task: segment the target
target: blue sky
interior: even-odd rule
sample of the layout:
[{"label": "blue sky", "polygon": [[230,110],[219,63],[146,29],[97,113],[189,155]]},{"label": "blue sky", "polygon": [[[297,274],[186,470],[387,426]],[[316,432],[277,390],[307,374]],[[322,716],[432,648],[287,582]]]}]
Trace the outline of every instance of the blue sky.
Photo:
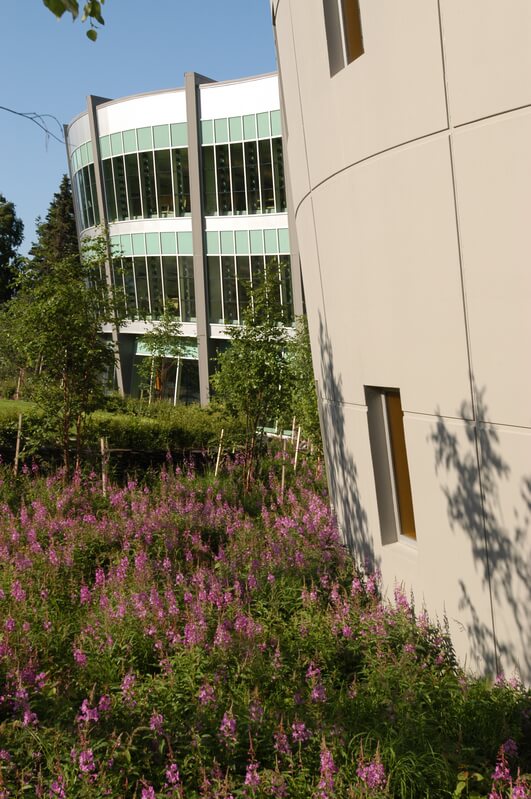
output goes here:
[{"label": "blue sky", "polygon": [[[0,0],[0,51],[2,55],[2,78],[0,82],[0,105],[20,111],[54,115],[62,123],[67,123],[86,107],[86,95],[93,94],[113,98],[147,91],[182,86],[185,71],[195,71],[221,81],[276,70],[269,0],[106,0],[103,10],[106,24],[93,44],[85,36],[86,26],[66,15],[58,22],[39,0]],[[47,141],[45,134],[29,121],[0,110],[0,193],[13,202],[26,227],[22,252],[26,252],[35,238],[34,218],[44,216],[66,168],[65,146],[53,140]],[[49,120],[51,130],[62,135],[55,122]]]}]

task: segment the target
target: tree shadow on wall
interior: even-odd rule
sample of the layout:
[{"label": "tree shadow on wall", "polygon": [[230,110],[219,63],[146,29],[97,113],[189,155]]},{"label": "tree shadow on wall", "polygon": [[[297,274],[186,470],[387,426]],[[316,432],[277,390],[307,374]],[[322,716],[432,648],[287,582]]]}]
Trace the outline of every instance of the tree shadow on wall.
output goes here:
[{"label": "tree shadow on wall", "polygon": [[372,540],[368,530],[367,515],[361,503],[358,482],[358,471],[355,462],[346,445],[346,429],[344,411],[344,402],[341,381],[335,374],[332,346],[321,317],[319,321],[319,341],[321,368],[321,381],[319,395],[327,399],[324,403],[320,398],[320,408],[329,484],[332,502],[339,521],[344,543],[355,560],[362,563],[366,568],[373,569],[377,567]]},{"label": "tree shadow on wall", "polygon": [[[491,673],[499,672],[501,664],[510,668],[520,667],[522,674],[531,674],[531,630],[527,614],[531,595],[531,566],[526,555],[526,545],[531,517],[531,478],[524,478],[521,483],[522,508],[513,507],[513,520],[505,520],[500,497],[500,489],[505,481],[512,480],[510,468],[502,458],[498,433],[492,425],[480,421],[476,423],[470,402],[463,402],[459,411],[460,418],[464,420],[468,445],[462,444],[455,433],[451,431],[440,414],[431,440],[435,447],[436,473],[446,472],[449,480],[443,488],[447,503],[448,518],[452,529],[460,528],[466,535],[470,543],[475,570],[480,572],[482,587],[491,596],[495,617],[497,607],[511,613],[514,621],[510,626],[517,631],[518,642],[503,632],[499,621],[495,639],[489,619],[485,621],[476,607],[464,580],[459,581],[461,594],[459,606],[466,614],[466,626],[472,655],[484,664],[484,669]],[[486,389],[476,390],[476,418],[480,420],[488,418],[484,397]]]}]

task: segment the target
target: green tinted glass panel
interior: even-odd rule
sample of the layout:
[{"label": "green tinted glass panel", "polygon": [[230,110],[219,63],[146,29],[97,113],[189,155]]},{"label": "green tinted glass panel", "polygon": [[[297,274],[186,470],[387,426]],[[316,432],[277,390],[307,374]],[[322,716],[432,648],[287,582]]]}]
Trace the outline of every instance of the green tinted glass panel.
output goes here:
[{"label": "green tinted glass panel", "polygon": [[121,133],[115,133],[111,135],[111,149],[112,155],[118,155],[122,154],[123,150],[122,143],[122,138]]},{"label": "green tinted glass panel", "polygon": [[169,232],[161,232],[161,252],[164,254],[173,255],[177,253],[175,233]]},{"label": "green tinted glass panel", "polygon": [[289,237],[289,233],[288,229],[278,229],[279,245],[279,253],[285,253],[289,254],[290,250]]},{"label": "green tinted glass panel", "polygon": [[203,120],[201,123],[201,135],[203,144],[212,144],[214,141],[213,124],[213,120]]},{"label": "green tinted glass panel", "polygon": [[178,253],[186,255],[193,254],[192,232],[180,232],[177,234],[178,242]]},{"label": "green tinted glass panel", "polygon": [[242,117],[232,117],[229,119],[229,123],[230,141],[241,141],[243,138],[242,121]]},{"label": "green tinted glass panel", "polygon": [[146,251],[148,255],[155,255],[160,253],[160,242],[158,233],[146,233]]},{"label": "green tinted glass panel", "polygon": [[247,231],[236,231],[235,235],[236,247],[236,254],[249,254],[249,239]]},{"label": "green tinted glass panel", "polygon": [[263,235],[261,230],[250,230],[250,236],[251,254],[261,254],[264,252],[263,239]]},{"label": "green tinted glass panel", "polygon": [[79,151],[81,167],[85,166],[87,162],[86,144],[83,144],[79,149]]},{"label": "green tinted glass panel", "polygon": [[276,110],[271,112],[271,134],[273,137],[281,135],[281,118],[280,111]]},{"label": "green tinted glass panel", "polygon": [[90,142],[87,142],[87,156],[89,163],[93,163],[94,160],[93,153],[92,141],[88,141]]},{"label": "green tinted glass panel", "polygon": [[121,244],[121,251],[124,256],[130,256],[133,254],[130,234],[124,234],[120,236]]},{"label": "green tinted glass panel", "polygon": [[110,238],[111,252],[114,257],[119,257],[121,254],[121,238],[118,234],[117,236],[111,236]]},{"label": "green tinted glass panel", "polygon": [[145,127],[143,128],[137,129],[138,149],[141,150],[152,149],[152,131],[151,127]]},{"label": "green tinted glass panel", "polygon": [[169,147],[170,142],[169,127],[168,125],[159,125],[153,127],[154,143],[155,148],[165,148]]},{"label": "green tinted glass panel", "polygon": [[248,115],[243,117],[244,139],[252,139],[256,138],[256,119],[255,115]]},{"label": "green tinted glass panel", "polygon": [[260,138],[265,138],[270,136],[269,114],[270,113],[266,112],[257,114],[258,136]]},{"label": "green tinted glass panel", "polygon": [[266,254],[277,254],[277,233],[276,229],[270,229],[264,231],[265,245],[265,250]]},{"label": "green tinted glass panel", "polygon": [[123,132],[123,142],[124,152],[128,153],[137,151],[136,133],[136,129],[131,129]]},{"label": "green tinted glass panel", "polygon": [[234,236],[232,231],[221,231],[221,252],[224,254],[234,254]]},{"label": "green tinted glass panel", "polygon": [[227,119],[226,118],[222,119],[215,119],[215,139],[217,143],[226,143],[228,140],[228,128]]},{"label": "green tinted glass panel", "polygon": [[110,139],[108,135],[100,137],[100,148],[101,158],[103,159],[107,158],[111,156]]},{"label": "green tinted glass panel", "polygon": [[136,255],[145,255],[145,243],[144,234],[138,233],[136,234],[132,234],[132,238],[133,254]]},{"label": "green tinted glass panel", "polygon": [[218,254],[220,250],[219,249],[219,235],[217,231],[207,231],[206,236],[206,245],[208,254]]},{"label": "green tinted glass panel", "polygon": [[171,145],[175,147],[187,146],[188,141],[187,128],[187,123],[183,122],[170,125],[171,135]]}]

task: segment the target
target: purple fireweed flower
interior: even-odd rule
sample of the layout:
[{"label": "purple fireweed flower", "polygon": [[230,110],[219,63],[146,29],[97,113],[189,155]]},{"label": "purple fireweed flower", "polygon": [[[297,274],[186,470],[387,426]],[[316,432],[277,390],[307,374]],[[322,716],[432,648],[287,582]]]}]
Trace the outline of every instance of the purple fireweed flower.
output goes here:
[{"label": "purple fireweed flower", "polygon": [[516,743],[513,739],[509,738],[502,745],[503,750],[505,754],[511,757],[518,757],[518,747]]},{"label": "purple fireweed flower", "polygon": [[246,773],[244,781],[245,785],[253,788],[257,787],[260,783],[260,776],[258,773],[259,764],[253,760],[247,764]]},{"label": "purple fireweed flower", "polygon": [[411,610],[410,604],[402,586],[395,586],[394,595],[395,601],[397,608],[403,611],[407,612]]},{"label": "purple fireweed flower", "polygon": [[386,784],[386,776],[384,767],[377,755],[376,759],[367,763],[361,763],[358,767],[356,772],[361,781],[367,785],[371,789],[384,788]]},{"label": "purple fireweed flower", "polygon": [[264,713],[264,708],[258,700],[254,699],[249,704],[249,715],[250,719],[254,722],[259,722],[262,720]]},{"label": "purple fireweed flower", "polygon": [[495,769],[491,776],[493,781],[510,782],[511,778],[510,770],[507,766],[503,745],[500,749],[496,763]]},{"label": "purple fireweed flower", "polygon": [[8,751],[4,749],[0,749],[0,761],[7,762],[11,761],[11,756],[9,752]]},{"label": "purple fireweed flower", "polygon": [[227,744],[231,744],[236,743],[236,721],[231,712],[225,712],[221,722],[219,730],[222,740]]},{"label": "purple fireweed flower", "polygon": [[201,687],[198,694],[198,697],[200,704],[205,705],[212,704],[215,700],[215,695],[214,688],[208,683],[204,683]]},{"label": "purple fireweed flower", "polygon": [[128,672],[124,677],[121,684],[121,688],[123,697],[125,702],[131,706],[134,706],[136,703],[134,696],[134,688],[136,680],[136,676],[132,672]]},{"label": "purple fireweed flower", "polygon": [[94,761],[93,752],[91,748],[83,750],[79,753],[78,762],[80,771],[84,774],[92,774],[95,770],[95,765]]},{"label": "purple fireweed flower", "polygon": [[91,594],[90,590],[86,585],[82,585],[80,589],[80,604],[85,604],[90,603],[91,599]]},{"label": "purple fireweed flower", "polygon": [[316,796],[320,799],[329,799],[333,795],[335,786],[334,775],[337,770],[333,758],[332,754],[323,743],[321,750],[320,759],[320,778],[318,783]]},{"label": "purple fireweed flower", "polygon": [[7,617],[4,623],[4,627],[7,632],[11,632],[15,630],[16,626],[16,624],[15,620],[11,617]]},{"label": "purple fireweed flower", "polygon": [[160,713],[154,712],[150,718],[149,726],[151,730],[161,735],[163,731],[164,717]]},{"label": "purple fireweed flower", "polygon": [[293,742],[297,743],[298,742],[303,743],[307,741],[311,738],[311,733],[306,727],[305,723],[296,721],[292,723],[291,731],[292,729],[292,738]]},{"label": "purple fireweed flower", "polygon": [[154,788],[150,784],[142,789],[141,795],[141,799],[156,799],[156,796]]},{"label": "purple fireweed flower", "polygon": [[287,755],[291,754],[291,749],[289,745],[288,737],[283,730],[274,733],[274,748],[279,754],[283,754]]},{"label": "purple fireweed flower", "polygon": [[111,700],[110,696],[106,695],[102,695],[99,700],[98,705],[98,710],[102,713],[107,713],[111,708]]},{"label": "purple fireweed flower", "polygon": [[23,724],[25,727],[32,726],[36,726],[38,723],[38,719],[37,714],[33,712],[29,708],[24,711],[23,718]]},{"label": "purple fireweed flower", "polygon": [[530,799],[531,795],[531,792],[529,792],[525,784],[524,784],[518,779],[516,784],[513,787],[511,795],[511,799]]},{"label": "purple fireweed flower", "polygon": [[87,657],[85,653],[80,649],[74,646],[73,654],[74,660],[76,664],[82,667],[86,666],[87,662]]},{"label": "purple fireweed flower", "polygon": [[60,776],[50,784],[49,795],[50,799],[67,799],[65,788],[64,777]]},{"label": "purple fireweed flower", "polygon": [[24,602],[26,599],[26,592],[23,588],[19,580],[15,580],[11,587],[11,595],[13,599],[17,602]]},{"label": "purple fireweed flower", "polygon": [[167,785],[172,786],[177,785],[180,781],[180,776],[178,768],[175,763],[170,763],[167,768],[165,772],[166,780]]},{"label": "purple fireweed flower", "polygon": [[316,683],[312,688],[310,696],[312,701],[317,703],[326,702],[327,698],[326,690],[324,686],[320,683]]},{"label": "purple fireweed flower", "polygon": [[84,699],[81,705],[77,720],[83,723],[96,722],[99,720],[99,710],[95,707],[91,708],[87,699]]}]

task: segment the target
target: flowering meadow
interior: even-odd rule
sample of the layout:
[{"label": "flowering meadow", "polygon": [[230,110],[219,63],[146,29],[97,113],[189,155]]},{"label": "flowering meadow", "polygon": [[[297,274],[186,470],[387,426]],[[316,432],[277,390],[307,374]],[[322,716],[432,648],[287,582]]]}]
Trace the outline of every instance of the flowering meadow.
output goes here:
[{"label": "flowering meadow", "polygon": [[301,799],[392,797],[484,797],[505,799],[530,796],[531,726],[530,693],[515,681],[501,676],[493,683],[467,675],[457,665],[448,636],[397,587],[393,603],[382,600],[377,576],[355,565],[341,546],[320,473],[306,464],[281,493],[275,461],[266,480],[241,502],[236,465],[217,481],[169,466],[143,484],[130,481],[103,489],[95,474],[66,481],[61,473],[46,477],[29,471],[15,479],[6,468],[0,475],[0,798],[230,799],[271,797]]}]

